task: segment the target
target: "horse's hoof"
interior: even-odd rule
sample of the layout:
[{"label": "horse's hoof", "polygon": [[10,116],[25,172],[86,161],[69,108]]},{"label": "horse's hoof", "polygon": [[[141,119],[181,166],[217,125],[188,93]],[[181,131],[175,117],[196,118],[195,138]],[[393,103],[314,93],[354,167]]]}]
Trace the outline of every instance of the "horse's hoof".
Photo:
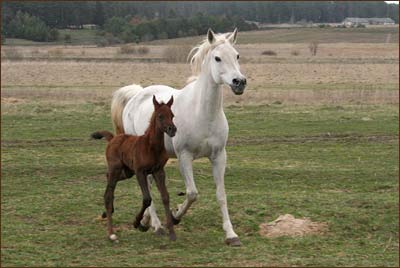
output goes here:
[{"label": "horse's hoof", "polygon": [[136,219],[133,223],[133,226],[136,230],[140,225],[140,221],[136,221]]},{"label": "horse's hoof", "polygon": [[173,225],[178,225],[180,223],[181,219],[176,219],[172,214],[172,219]]},{"label": "horse's hoof", "polygon": [[103,212],[101,216],[103,220],[104,219],[108,217],[107,216],[106,212]]},{"label": "horse's hoof", "polygon": [[166,235],[166,231],[161,227],[154,231],[154,233],[158,236],[162,236]]},{"label": "horse's hoof", "polygon": [[231,238],[227,238],[225,241],[226,244],[233,247],[240,247],[241,245],[241,241],[240,243],[239,237],[235,237]]},{"label": "horse's hoof", "polygon": [[172,241],[176,241],[176,235],[177,234],[173,233],[169,235],[169,239]]},{"label": "horse's hoof", "polygon": [[109,237],[109,239],[113,242],[118,243],[119,241],[118,242],[118,238],[115,234],[111,234]]},{"label": "horse's hoof", "polygon": [[142,232],[147,232],[149,230],[150,226],[143,225],[140,223],[138,227],[138,230]]}]

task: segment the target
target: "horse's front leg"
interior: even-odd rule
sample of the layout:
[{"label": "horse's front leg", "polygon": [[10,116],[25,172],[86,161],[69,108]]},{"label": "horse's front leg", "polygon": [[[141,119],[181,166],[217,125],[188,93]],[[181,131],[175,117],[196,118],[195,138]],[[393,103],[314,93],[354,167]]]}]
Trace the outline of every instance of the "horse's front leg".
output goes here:
[{"label": "horse's front leg", "polygon": [[136,172],[137,179],[143,196],[142,203],[142,207],[138,214],[136,216],[135,220],[133,224],[136,229],[140,226],[140,222],[142,219],[145,211],[151,204],[152,200],[148,186],[146,175],[145,176],[144,172],[140,171],[141,172]]},{"label": "horse's front leg", "polygon": [[231,246],[240,246],[241,244],[238,235],[234,232],[233,227],[230,220],[228,209],[224,183],[224,178],[226,163],[226,152],[225,148],[212,154],[209,158],[212,164],[213,175],[216,186],[216,196],[221,210],[223,221],[223,228],[226,234],[226,238],[225,242]]},{"label": "horse's front leg", "polygon": [[193,174],[193,170],[192,166],[193,156],[189,153],[183,152],[178,155],[178,157],[181,175],[184,177],[186,188],[186,199],[183,204],[178,207],[178,209],[174,215],[174,224],[178,224],[181,219],[190,207],[193,202],[196,201],[198,193],[194,180]]},{"label": "horse's front leg", "polygon": [[166,225],[169,231],[169,234],[170,240],[176,240],[176,236],[174,231],[173,222],[173,217],[170,208],[169,195],[165,182],[165,173],[164,169],[162,169],[154,173],[154,177],[157,185],[157,187],[160,193],[165,210],[166,218]]},{"label": "horse's front leg", "polygon": [[[151,205],[146,210],[140,223],[139,230],[144,231],[144,232],[148,230],[150,226],[154,228],[154,233],[158,235],[162,235],[166,233],[165,232],[164,229],[157,215],[154,201],[152,201]],[[147,177],[149,190],[151,193],[152,175],[149,175]]]}]

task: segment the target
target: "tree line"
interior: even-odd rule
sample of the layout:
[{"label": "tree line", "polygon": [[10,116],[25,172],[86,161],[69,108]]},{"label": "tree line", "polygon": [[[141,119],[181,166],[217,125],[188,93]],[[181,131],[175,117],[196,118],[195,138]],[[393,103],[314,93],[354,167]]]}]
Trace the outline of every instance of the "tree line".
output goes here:
[{"label": "tree line", "polygon": [[151,20],[139,23],[132,23],[132,16],[122,17],[113,17],[105,22],[103,29],[104,29],[103,33],[109,33],[126,43],[144,41],[150,41],[156,39],[165,39],[206,34],[208,28],[212,28],[217,32],[223,32],[232,31],[236,26],[243,31],[257,29],[256,25],[246,23],[243,19],[237,16],[214,16],[200,14],[187,18],[180,17],[176,18],[164,18]]},{"label": "tree line", "polygon": [[[31,2],[27,1],[2,1],[2,36],[16,37],[21,36],[34,37],[40,41],[50,40],[56,36],[56,30],[68,27],[74,27],[78,28],[85,24],[96,24],[107,29],[117,24],[125,24],[116,35],[123,39],[128,39],[128,35],[132,34],[129,38],[135,40],[158,38],[171,38],[182,36],[200,34],[204,33],[204,23],[209,23],[207,27],[215,27],[223,31],[228,28],[239,26],[244,30],[253,29],[252,25],[247,27],[243,20],[257,21],[263,23],[282,23],[304,21],[317,23],[328,22],[340,22],[347,17],[389,17],[398,23],[398,5],[388,4],[383,1],[318,1],[296,2],[271,1],[266,2],[250,1],[235,1],[231,2],[225,1],[202,2],[194,1],[175,1],[124,2],[112,1],[106,2],[78,1]],[[29,30],[24,35],[23,31],[16,32],[16,26],[24,20],[28,20],[36,26]],[[139,23],[127,25],[132,18],[137,18]]]}]

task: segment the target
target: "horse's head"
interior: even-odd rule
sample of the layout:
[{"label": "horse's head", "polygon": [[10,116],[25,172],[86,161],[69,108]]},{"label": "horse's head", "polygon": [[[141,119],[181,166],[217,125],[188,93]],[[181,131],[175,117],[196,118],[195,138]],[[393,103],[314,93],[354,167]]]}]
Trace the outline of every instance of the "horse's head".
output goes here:
[{"label": "horse's head", "polygon": [[246,77],[240,72],[239,59],[239,54],[232,45],[235,44],[237,36],[237,28],[232,33],[228,33],[220,36],[215,35],[213,31],[209,28],[207,35],[207,42],[214,48],[210,50],[208,60],[211,70],[211,74],[214,80],[218,84],[226,84],[230,86],[235,95],[242,95],[246,86]]},{"label": "horse's head", "polygon": [[171,107],[173,103],[173,97],[172,95],[170,99],[166,104],[162,103],[159,103],[156,99],[154,95],[153,96],[153,102],[155,110],[154,113],[155,113],[156,127],[160,130],[168,135],[168,136],[173,137],[175,136],[177,129],[173,122],[173,119],[174,115],[171,110]]}]

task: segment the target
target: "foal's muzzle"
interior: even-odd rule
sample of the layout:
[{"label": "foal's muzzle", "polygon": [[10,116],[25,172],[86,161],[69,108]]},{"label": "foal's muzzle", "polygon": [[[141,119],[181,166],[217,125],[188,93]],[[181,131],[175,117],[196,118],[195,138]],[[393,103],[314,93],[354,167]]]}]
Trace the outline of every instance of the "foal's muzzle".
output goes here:
[{"label": "foal's muzzle", "polygon": [[245,88],[247,83],[246,78],[238,79],[236,78],[232,80],[232,84],[230,84],[230,86],[235,95],[239,95],[243,94]]},{"label": "foal's muzzle", "polygon": [[177,129],[175,126],[167,126],[165,132],[166,132],[168,136],[173,137],[175,136]]}]

